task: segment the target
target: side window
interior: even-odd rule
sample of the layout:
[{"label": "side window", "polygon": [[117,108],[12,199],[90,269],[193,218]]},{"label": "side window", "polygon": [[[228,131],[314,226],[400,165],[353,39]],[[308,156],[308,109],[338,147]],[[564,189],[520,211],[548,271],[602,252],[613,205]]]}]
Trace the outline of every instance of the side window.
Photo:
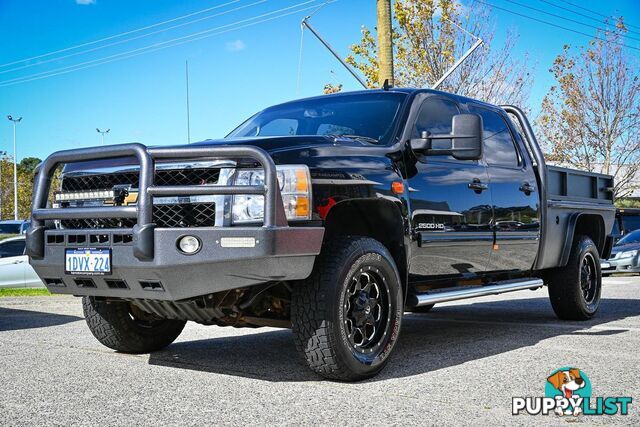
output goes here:
[{"label": "side window", "polygon": [[297,130],[298,124],[298,120],[292,119],[281,118],[271,121],[260,128],[258,136],[280,136],[295,135]]},{"label": "side window", "polygon": [[481,116],[483,121],[483,131],[484,157],[487,163],[491,165],[514,167],[518,167],[520,163],[519,157],[511,133],[507,124],[499,114],[487,109],[471,105],[469,108],[470,112]]},{"label": "side window", "polygon": [[16,240],[7,242],[0,244],[0,258],[13,257],[20,256],[24,254],[25,248],[25,240]]},{"label": "side window", "polygon": [[[452,117],[460,113],[458,106],[453,102],[446,99],[431,97],[425,100],[422,105],[414,128],[413,138],[418,138],[424,130],[432,134],[446,134],[451,132]],[[447,148],[451,146],[451,139],[434,140],[431,147],[435,149],[442,148]]]}]

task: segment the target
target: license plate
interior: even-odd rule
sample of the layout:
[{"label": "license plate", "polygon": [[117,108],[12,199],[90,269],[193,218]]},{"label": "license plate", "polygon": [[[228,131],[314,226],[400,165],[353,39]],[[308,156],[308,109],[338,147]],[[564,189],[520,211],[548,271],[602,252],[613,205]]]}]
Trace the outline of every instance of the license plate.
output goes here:
[{"label": "license plate", "polygon": [[65,254],[65,271],[68,274],[83,275],[100,275],[111,274],[111,249],[66,249]]}]

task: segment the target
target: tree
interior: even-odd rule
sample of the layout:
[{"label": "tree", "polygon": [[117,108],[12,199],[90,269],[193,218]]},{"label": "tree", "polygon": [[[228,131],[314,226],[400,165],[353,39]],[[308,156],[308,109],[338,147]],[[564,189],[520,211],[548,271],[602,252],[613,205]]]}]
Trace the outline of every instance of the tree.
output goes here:
[{"label": "tree", "polygon": [[[18,183],[18,215],[19,219],[28,219],[31,214],[31,200],[35,175],[35,167],[40,163],[40,159],[32,157],[27,157],[18,163],[17,171]],[[9,156],[0,158],[0,202],[1,208],[0,213],[2,219],[13,219],[14,205],[14,191],[13,158]],[[51,187],[50,199],[52,200],[53,192],[59,189],[60,185],[60,173],[58,169],[54,175],[53,181]]]},{"label": "tree", "polygon": [[536,119],[539,130],[546,140],[546,149],[551,160],[564,164],[591,171],[615,175],[614,197],[628,197],[635,188],[632,180],[640,169],[640,81],[637,61],[628,56],[621,45],[627,30],[621,18],[610,30],[602,31],[585,47],[576,49],[566,44],[563,51],[555,60],[550,70],[558,84],[552,86],[543,100],[540,116]]},{"label": "tree", "polygon": [[35,171],[35,169],[42,160],[38,158],[34,157],[25,157],[19,162],[18,167],[19,168],[28,173],[33,174]]},{"label": "tree", "polygon": [[[529,72],[527,61],[515,60],[511,51],[518,38],[513,32],[509,32],[503,44],[494,43],[494,24],[489,16],[490,8],[476,2],[464,7],[455,0],[396,0],[393,6],[395,21],[393,34],[395,65],[394,69],[395,85],[405,87],[425,87],[435,83],[477,40],[469,34],[482,38],[485,44],[476,50],[438,89],[496,103],[526,104],[533,78]],[[363,27],[361,42],[351,46],[351,53],[345,60],[364,74],[369,87],[379,87],[379,68],[377,39],[367,27]]]}]

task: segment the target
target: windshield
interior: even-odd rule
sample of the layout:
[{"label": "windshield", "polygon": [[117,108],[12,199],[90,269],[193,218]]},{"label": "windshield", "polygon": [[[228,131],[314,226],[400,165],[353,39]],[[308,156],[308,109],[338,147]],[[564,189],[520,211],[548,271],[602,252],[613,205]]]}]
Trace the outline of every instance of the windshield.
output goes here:
[{"label": "windshield", "polygon": [[618,241],[617,245],[622,245],[632,243],[636,243],[640,242],[640,230],[637,230],[627,234]]},{"label": "windshield", "polygon": [[229,134],[227,138],[308,135],[341,135],[355,137],[375,144],[387,144],[391,138],[394,128],[394,121],[406,96],[404,93],[387,93],[383,92],[362,94],[323,97],[307,100],[302,100],[268,108],[255,115]]},{"label": "windshield", "polygon": [[20,228],[21,224],[0,224],[0,234],[18,234],[21,232]]}]

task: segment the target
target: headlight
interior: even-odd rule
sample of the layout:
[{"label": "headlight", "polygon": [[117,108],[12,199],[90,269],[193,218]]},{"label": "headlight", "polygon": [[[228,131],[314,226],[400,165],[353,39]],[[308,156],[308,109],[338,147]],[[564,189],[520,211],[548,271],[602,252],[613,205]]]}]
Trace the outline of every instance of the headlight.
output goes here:
[{"label": "headlight", "polygon": [[627,258],[636,256],[638,254],[638,250],[630,250],[632,251],[627,251],[620,253],[619,258]]},{"label": "headlight", "polygon": [[[287,220],[311,220],[311,183],[309,170],[306,165],[283,165],[277,167],[277,175],[285,212]],[[264,196],[258,195],[234,195],[233,199],[232,212],[232,223],[240,223],[262,221],[264,217]],[[237,169],[235,176],[234,185],[264,185],[264,169]]]}]

